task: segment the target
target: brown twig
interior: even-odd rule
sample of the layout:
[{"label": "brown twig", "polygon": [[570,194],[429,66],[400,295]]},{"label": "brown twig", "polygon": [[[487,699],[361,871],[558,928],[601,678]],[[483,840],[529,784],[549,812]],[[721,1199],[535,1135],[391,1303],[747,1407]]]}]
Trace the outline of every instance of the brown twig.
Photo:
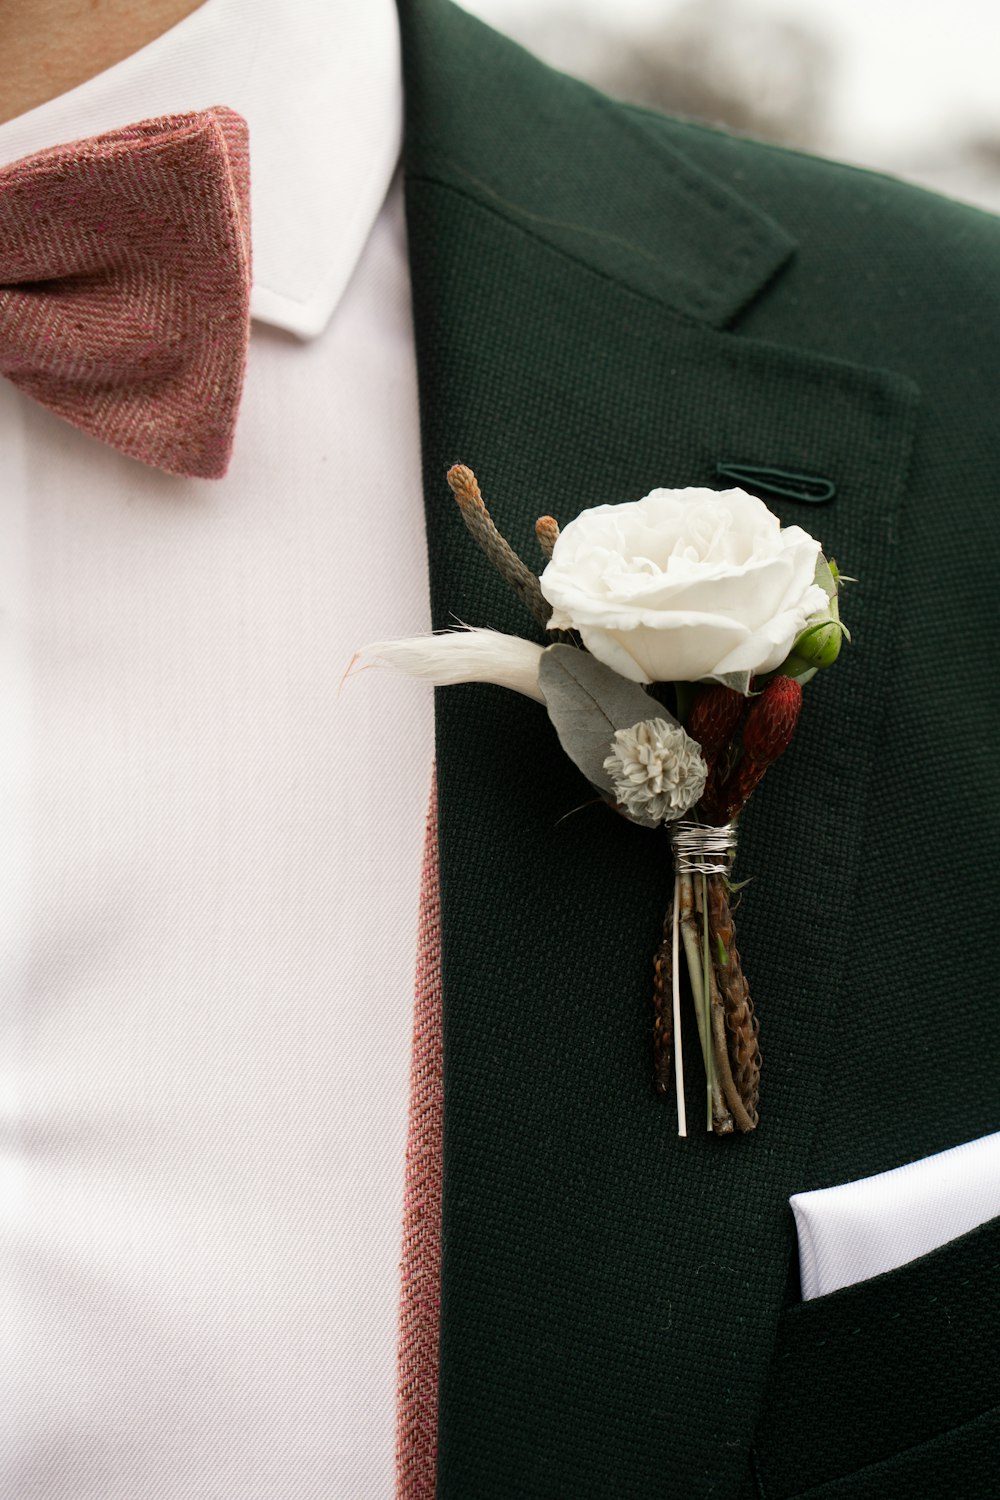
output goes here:
[{"label": "brown twig", "polygon": [[466,525],[486,556],[517,594],[523,604],[544,628],[553,612],[540,591],[538,578],[523,562],[495,526],[481,494],[475,474],[466,465],[456,464],[449,469],[447,479]]},{"label": "brown twig", "polygon": [[663,939],[654,957],[654,984],[653,989],[654,1011],[653,1043],[654,1057],[654,1082],[659,1093],[668,1094],[672,1088],[673,1079],[672,1068],[674,1035],[672,990],[673,976],[672,953],[672,933],[673,901],[672,898],[663,923]]},{"label": "brown twig", "polygon": [[[756,1120],[749,1117],[733,1077],[727,1044],[726,1017],[715,965],[711,963],[708,974],[713,1051],[716,1071],[723,1095],[737,1129],[744,1133],[753,1130]],[[694,883],[697,910],[702,923],[707,919],[702,900],[702,879],[696,879]],[[704,877],[705,889],[712,877]],[[708,937],[712,943],[711,931]]]},{"label": "brown twig", "polygon": [[725,1015],[727,1046],[733,1080],[746,1115],[751,1123],[741,1129],[752,1129],[757,1125],[761,1058],[758,1037],[759,1027],[735,940],[735,926],[729,905],[723,875],[713,875],[708,878],[708,915],[713,964]]}]

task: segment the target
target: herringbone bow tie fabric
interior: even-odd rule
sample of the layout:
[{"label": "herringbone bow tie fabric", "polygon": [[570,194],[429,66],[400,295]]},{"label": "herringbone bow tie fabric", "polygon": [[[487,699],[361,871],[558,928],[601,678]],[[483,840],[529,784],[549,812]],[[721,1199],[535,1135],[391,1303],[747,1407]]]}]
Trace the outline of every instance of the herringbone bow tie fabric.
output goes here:
[{"label": "herringbone bow tie fabric", "polygon": [[220,478],[228,467],[243,381],[249,332],[250,271],[248,134],[245,120],[228,108],[158,118],[38,153],[0,168],[0,371],[25,393],[72,424],[133,458],[174,475]]}]

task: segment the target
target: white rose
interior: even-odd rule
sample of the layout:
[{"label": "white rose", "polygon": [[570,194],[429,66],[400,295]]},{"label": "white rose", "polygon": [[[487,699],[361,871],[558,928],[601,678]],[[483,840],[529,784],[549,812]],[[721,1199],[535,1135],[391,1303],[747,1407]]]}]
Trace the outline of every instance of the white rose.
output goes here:
[{"label": "white rose", "polygon": [[814,581],[821,545],[798,526],[783,528],[761,500],[741,490],[688,489],[657,489],[639,501],[588,508],[561,531],[540,580],[541,591],[553,610],[548,629],[576,629],[592,654],[622,676],[638,682],[698,681],[739,673],[771,671],[781,664],[810,615],[827,609],[827,593]]}]

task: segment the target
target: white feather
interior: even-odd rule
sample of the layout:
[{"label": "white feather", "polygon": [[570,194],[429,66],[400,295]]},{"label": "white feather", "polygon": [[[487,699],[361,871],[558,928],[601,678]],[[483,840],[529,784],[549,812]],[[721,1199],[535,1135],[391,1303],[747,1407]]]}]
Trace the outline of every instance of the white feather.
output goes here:
[{"label": "white feather", "polygon": [[353,662],[371,665],[382,663],[411,676],[421,678],[439,686],[470,682],[488,682],[517,691],[540,702],[545,702],[538,685],[539,663],[543,648],[522,638],[484,628],[464,627],[458,630],[371,643],[361,648]]}]

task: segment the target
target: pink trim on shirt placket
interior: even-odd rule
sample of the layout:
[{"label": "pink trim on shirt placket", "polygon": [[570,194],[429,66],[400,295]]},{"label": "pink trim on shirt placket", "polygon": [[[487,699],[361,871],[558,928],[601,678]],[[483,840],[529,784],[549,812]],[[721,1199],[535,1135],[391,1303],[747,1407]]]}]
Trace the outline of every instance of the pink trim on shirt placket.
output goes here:
[{"label": "pink trim on shirt placket", "polygon": [[436,779],[432,782],[426,825],[419,911],[408,1135],[405,1176],[398,1359],[397,1452],[397,1500],[434,1500],[436,1481],[440,1291],[443,1093],[439,867],[438,863]]}]

